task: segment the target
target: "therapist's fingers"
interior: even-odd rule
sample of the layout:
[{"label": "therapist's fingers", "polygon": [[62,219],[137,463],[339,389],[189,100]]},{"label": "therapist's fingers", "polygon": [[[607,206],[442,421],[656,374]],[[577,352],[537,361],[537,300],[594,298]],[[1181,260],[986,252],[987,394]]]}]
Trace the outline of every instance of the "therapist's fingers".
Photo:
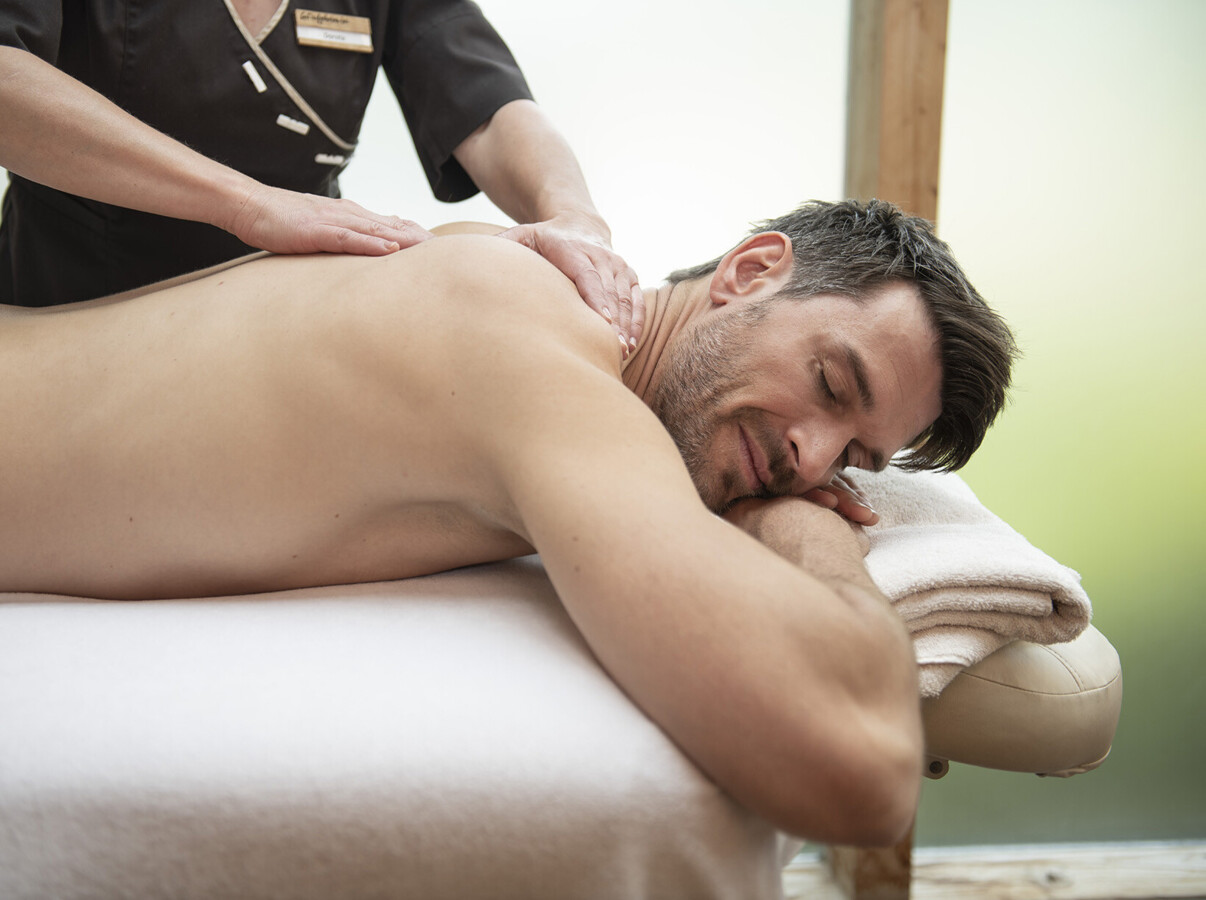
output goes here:
[{"label": "therapist's fingers", "polygon": [[630,328],[631,346],[635,349],[643,332],[646,319],[646,312],[644,292],[638,282],[635,282],[635,272],[630,292],[630,299],[632,311],[632,316]]},{"label": "therapist's fingers", "polygon": [[643,328],[645,315],[643,295],[640,291],[636,274],[604,241],[588,232],[550,221],[516,227],[503,232],[499,236],[516,241],[541,254],[573,281],[580,295],[589,307],[605,318],[612,325],[626,356],[635,347]]},{"label": "therapist's fingers", "polygon": [[313,248],[295,252],[329,252],[376,256],[388,254],[431,238],[432,234],[414,222],[395,218],[391,221],[381,221],[374,218],[359,217],[349,221],[340,220],[317,223],[312,234]]},{"label": "therapist's fingers", "polygon": [[594,252],[588,252],[591,263],[609,289],[605,291],[605,302],[610,306],[614,304],[621,334],[627,337],[630,349],[635,348],[642,334],[645,319],[644,298],[636,272],[617,254],[609,248],[594,248]]},{"label": "therapist's fingers", "polygon": [[589,245],[582,249],[584,260],[578,273],[573,277],[581,295],[590,306],[601,312],[613,326],[624,345],[626,355],[635,347],[637,338],[631,333],[632,313],[632,301],[631,280],[623,270],[617,272],[614,264],[619,258],[612,252],[600,252],[604,249]]},{"label": "therapist's fingers", "polygon": [[430,232],[413,222],[394,216],[385,216],[370,211],[351,201],[298,193],[285,190],[265,188],[251,196],[239,212],[229,230],[246,243],[257,248],[283,254],[325,252],[370,255],[384,255],[430,238]]},{"label": "therapist's fingers", "polygon": [[630,349],[635,349],[643,330],[645,313],[644,300],[635,271],[617,254],[608,249],[607,253],[593,259],[597,269],[608,273],[604,277],[605,281],[610,278],[614,294],[614,301],[618,306],[621,333],[628,337]]}]

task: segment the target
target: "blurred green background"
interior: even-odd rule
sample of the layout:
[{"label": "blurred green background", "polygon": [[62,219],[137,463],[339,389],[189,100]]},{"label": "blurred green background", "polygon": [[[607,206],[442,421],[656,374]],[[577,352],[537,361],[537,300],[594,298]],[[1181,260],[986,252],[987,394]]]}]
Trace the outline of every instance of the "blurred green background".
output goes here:
[{"label": "blurred green background", "polygon": [[1206,326],[1203,216],[1206,210],[1206,4],[1198,2],[1068,2],[1004,4],[955,0],[951,5],[939,218],[940,228],[982,291],[1016,327],[1025,356],[1018,367],[1014,403],[964,474],[983,502],[1047,552],[1081,572],[1095,610],[1094,623],[1118,648],[1124,667],[1124,712],[1112,754],[1101,770],[1064,781],[954,767],[945,780],[927,784],[918,831],[919,843],[1206,837],[1206,625],[1201,510],[1206,504],[1206,365],[1201,348]]}]

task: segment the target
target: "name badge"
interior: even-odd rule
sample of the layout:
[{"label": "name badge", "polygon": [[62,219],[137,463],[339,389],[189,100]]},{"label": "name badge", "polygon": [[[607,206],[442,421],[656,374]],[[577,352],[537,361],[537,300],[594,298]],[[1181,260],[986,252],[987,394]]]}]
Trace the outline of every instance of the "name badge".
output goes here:
[{"label": "name badge", "polygon": [[298,45],[320,47],[365,53],[372,53],[371,23],[369,18],[316,11],[297,9],[295,13]]}]

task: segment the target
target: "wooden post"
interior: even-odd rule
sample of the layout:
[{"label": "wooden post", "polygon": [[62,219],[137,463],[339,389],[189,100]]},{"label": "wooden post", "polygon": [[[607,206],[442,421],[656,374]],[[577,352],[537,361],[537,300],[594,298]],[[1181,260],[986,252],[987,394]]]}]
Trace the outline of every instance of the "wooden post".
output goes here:
[{"label": "wooden post", "polygon": [[[852,0],[848,83],[845,192],[848,197],[865,200],[877,198],[894,202],[906,211],[936,223],[948,0]],[[835,881],[849,900],[908,900],[911,879],[912,829],[897,846],[883,850],[828,846],[826,856]]]},{"label": "wooden post", "polygon": [[848,900],[908,900],[912,873],[911,859],[913,828],[911,828],[905,838],[895,846],[886,848],[861,848],[830,846],[826,848],[826,858],[835,883]]},{"label": "wooden post", "polygon": [[865,200],[874,197],[895,202],[908,212],[936,222],[948,0],[852,0],[848,85],[845,190],[846,196]]}]

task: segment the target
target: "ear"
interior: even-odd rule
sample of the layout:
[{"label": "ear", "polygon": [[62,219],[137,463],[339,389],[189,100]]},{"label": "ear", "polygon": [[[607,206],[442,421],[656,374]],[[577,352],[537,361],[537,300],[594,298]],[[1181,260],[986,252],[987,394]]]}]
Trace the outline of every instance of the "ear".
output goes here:
[{"label": "ear", "polygon": [[722,305],[732,302],[755,299],[775,293],[788,281],[793,263],[791,239],[781,232],[762,232],[747,238],[722,258],[712,278],[710,287],[712,303]]}]

